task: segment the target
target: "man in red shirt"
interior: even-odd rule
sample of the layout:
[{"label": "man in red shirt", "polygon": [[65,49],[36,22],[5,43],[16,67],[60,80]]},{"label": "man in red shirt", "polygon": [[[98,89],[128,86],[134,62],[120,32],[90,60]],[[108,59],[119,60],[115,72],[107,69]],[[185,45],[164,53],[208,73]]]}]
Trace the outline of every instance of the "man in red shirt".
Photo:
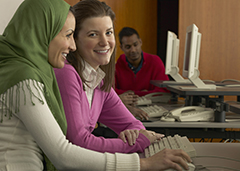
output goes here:
[{"label": "man in red shirt", "polygon": [[141,46],[142,48],[142,41],[139,36],[138,32],[134,29],[129,27],[124,27],[119,33],[120,46],[124,53],[118,59],[116,64],[115,81],[115,90],[122,100],[123,102],[133,114],[134,116],[138,116],[142,119],[147,119],[147,114],[141,110],[137,108],[135,108],[133,104],[137,101],[137,96],[143,96],[150,93],[157,92],[168,92],[168,90],[164,88],[160,88],[151,84],[150,85],[150,80],[169,80],[168,76],[165,73],[165,68],[163,63],[159,56],[147,53],[142,51]]}]

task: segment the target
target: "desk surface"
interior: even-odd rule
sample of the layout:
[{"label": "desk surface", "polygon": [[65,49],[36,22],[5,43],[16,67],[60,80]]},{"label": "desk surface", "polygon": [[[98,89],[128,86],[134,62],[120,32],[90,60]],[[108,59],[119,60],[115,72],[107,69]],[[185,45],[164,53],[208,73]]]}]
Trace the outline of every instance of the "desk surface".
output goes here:
[{"label": "desk surface", "polygon": [[143,125],[147,128],[155,127],[156,128],[240,128],[240,121],[239,119],[235,119],[237,120],[222,122],[167,122],[159,121],[147,122],[143,122]]},{"label": "desk surface", "polygon": [[183,89],[179,86],[168,86],[167,89],[172,92],[176,93],[180,95],[188,95],[205,96],[213,95],[222,96],[226,95],[231,96],[236,96],[240,95],[240,87],[220,87],[222,88],[217,87],[216,89],[202,89],[194,88],[196,89],[191,89],[192,86],[189,86],[189,89]]},{"label": "desk surface", "polygon": [[[200,167],[205,167],[209,170],[214,171],[220,171],[218,170],[225,171],[229,171],[231,167],[231,169],[239,170],[240,168],[240,143],[192,143],[192,144],[196,151],[197,155],[197,157],[193,158],[193,162],[195,166],[195,167],[200,169]],[[213,166],[218,166],[214,169]],[[238,161],[235,161],[230,159],[234,159]],[[204,169],[200,171],[205,171]],[[222,158],[217,158],[217,157],[221,157]]]},{"label": "desk surface", "polygon": [[[178,83],[175,81],[170,81],[156,80],[151,80],[150,83],[158,87],[165,87],[175,85],[181,86],[188,85],[194,85],[191,83]],[[207,84],[213,84],[215,83],[208,82],[204,82]],[[224,85],[224,83],[222,83],[219,85]]]},{"label": "desk surface", "polygon": [[[240,95],[240,87],[226,87],[222,85],[229,85],[229,83],[216,83],[217,87],[216,89],[208,89],[210,90],[204,89],[200,89],[196,88],[191,84],[177,84],[176,86],[176,83],[163,83],[163,81],[159,80],[151,80],[151,84],[152,84],[159,87],[167,87],[168,90],[172,92],[176,93],[180,95],[207,95],[205,96],[214,95],[226,95],[235,96]],[[190,88],[188,89],[182,89],[181,86],[188,87]],[[231,83],[234,84],[240,84],[238,83]],[[210,83],[208,84],[212,84],[214,83]]]},{"label": "desk surface", "polygon": [[[186,86],[186,85],[190,86],[192,85],[193,87],[193,83],[178,83],[175,81],[166,81],[168,82],[161,80],[151,80],[150,83],[158,87],[164,87],[177,85],[180,86]],[[226,83],[216,82],[215,83],[208,81],[202,81],[206,84],[214,84],[218,86],[232,85],[236,84],[240,84],[239,82],[229,82],[231,83],[227,82]]]},{"label": "desk surface", "polygon": [[142,122],[148,131],[149,130],[155,131],[155,132],[164,134],[167,135],[165,136],[178,134],[183,136],[184,135],[190,138],[208,138],[212,139],[216,138],[221,139],[240,139],[240,131],[238,131],[240,127],[240,115],[235,114],[231,115],[230,116],[227,112],[226,118],[226,122],[168,122],[160,121],[159,119],[151,122]]}]

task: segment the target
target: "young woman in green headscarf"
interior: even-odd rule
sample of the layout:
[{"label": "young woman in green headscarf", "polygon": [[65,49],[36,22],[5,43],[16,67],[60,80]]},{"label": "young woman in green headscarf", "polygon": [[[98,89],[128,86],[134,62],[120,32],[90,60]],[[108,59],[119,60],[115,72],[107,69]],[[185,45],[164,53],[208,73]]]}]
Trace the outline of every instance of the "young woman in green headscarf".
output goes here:
[{"label": "young woman in green headscarf", "polygon": [[75,19],[68,4],[62,0],[25,0],[18,9],[0,37],[0,143],[0,171],[37,171],[44,170],[44,156],[47,166],[45,170],[52,171],[57,169],[66,171],[75,170],[129,170],[141,170],[146,168],[161,169],[161,155],[140,160],[138,154],[118,154],[100,153],[89,150],[73,145],[66,139],[65,135],[67,126],[61,98],[52,67],[63,68],[67,54],[76,49],[73,38],[73,34],[75,27]]}]

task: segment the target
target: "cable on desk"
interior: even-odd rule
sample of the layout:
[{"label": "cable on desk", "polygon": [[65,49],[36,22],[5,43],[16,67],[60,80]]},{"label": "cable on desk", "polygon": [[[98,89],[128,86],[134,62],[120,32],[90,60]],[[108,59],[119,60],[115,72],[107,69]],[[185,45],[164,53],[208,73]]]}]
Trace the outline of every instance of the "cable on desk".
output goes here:
[{"label": "cable on desk", "polygon": [[210,80],[206,79],[201,81],[206,82],[215,83],[215,81],[214,80]]},{"label": "cable on desk", "polygon": [[226,140],[222,143],[239,143],[235,141],[238,141],[235,139],[224,139]]},{"label": "cable on desk", "polygon": [[240,139],[223,139],[219,142],[228,143],[226,142],[233,143],[239,143],[240,141]]},{"label": "cable on desk", "polygon": [[221,81],[221,83],[228,82],[240,82],[240,80],[234,79],[225,79]]},{"label": "cable on desk", "polygon": [[230,140],[228,139],[227,139],[223,142],[226,143]]}]

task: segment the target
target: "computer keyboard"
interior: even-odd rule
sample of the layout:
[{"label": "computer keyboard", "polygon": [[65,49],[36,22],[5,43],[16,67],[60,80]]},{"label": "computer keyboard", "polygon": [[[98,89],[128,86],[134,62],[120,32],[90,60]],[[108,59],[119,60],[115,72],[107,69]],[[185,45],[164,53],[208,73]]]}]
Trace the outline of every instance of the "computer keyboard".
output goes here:
[{"label": "computer keyboard", "polygon": [[[163,138],[159,141],[152,143],[149,147],[145,148],[145,149],[144,153],[146,158],[147,158],[166,148],[171,149],[181,149],[185,151],[191,158],[196,156],[196,151],[186,136],[182,136],[182,137],[177,134],[172,137],[173,136],[168,136]],[[195,166],[191,163],[187,163],[187,164],[189,167],[189,171],[193,171],[195,170]],[[168,169],[164,171],[175,171],[172,169]],[[182,167],[183,171],[186,171],[183,169]]]},{"label": "computer keyboard", "polygon": [[162,106],[154,105],[153,106],[141,107],[139,107],[140,109],[147,113],[149,117],[160,117],[168,113],[169,111],[163,107]]},{"label": "computer keyboard", "polygon": [[160,151],[166,148],[171,149],[181,149],[185,151],[190,157],[195,157],[196,155],[196,151],[195,149],[190,142],[186,136],[180,136],[177,134],[172,137],[173,136],[168,136],[163,138],[159,141],[152,143],[149,147],[145,148],[145,152],[144,150],[145,156],[146,158],[151,156]]},{"label": "computer keyboard", "polygon": [[137,105],[139,106],[143,105],[147,105],[152,104],[152,100],[143,96],[142,97],[138,97]]},{"label": "computer keyboard", "polygon": [[151,93],[144,96],[139,97],[137,103],[138,106],[144,105],[148,105],[154,103],[165,103],[169,102],[170,98],[171,100],[172,95],[171,93],[159,92],[153,92],[155,93]]}]

